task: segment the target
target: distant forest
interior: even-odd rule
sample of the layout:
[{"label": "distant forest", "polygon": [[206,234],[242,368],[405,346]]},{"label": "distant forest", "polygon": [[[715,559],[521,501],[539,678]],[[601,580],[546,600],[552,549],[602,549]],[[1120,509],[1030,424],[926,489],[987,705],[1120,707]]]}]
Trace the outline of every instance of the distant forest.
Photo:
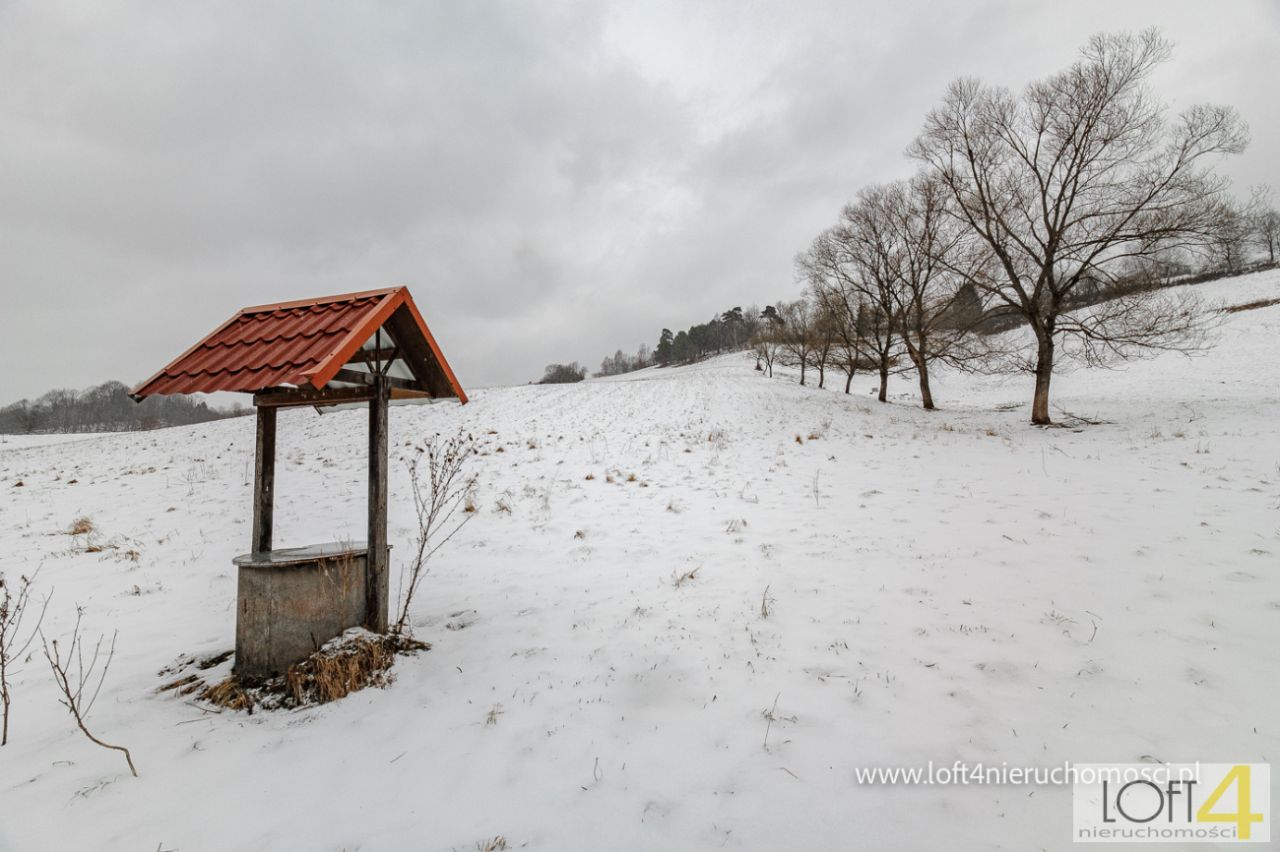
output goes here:
[{"label": "distant forest", "polygon": [[[620,375],[651,366],[665,366],[690,363],[712,355],[749,348],[761,329],[777,321],[778,317],[774,306],[767,306],[762,310],[755,305],[747,308],[735,307],[714,316],[710,320],[673,333],[669,328],[663,328],[654,347],[642,343],[633,356],[618,349],[614,355],[604,357],[596,377]],[[548,365],[539,384],[573,383],[585,379],[589,370],[576,363]]]},{"label": "distant forest", "polygon": [[128,386],[118,381],[111,381],[80,391],[66,389],[52,390],[35,400],[22,399],[0,409],[0,434],[63,433],[133,431],[201,423],[250,413],[250,409],[237,405],[227,409],[221,409],[187,396],[155,396],[136,404],[128,395]]}]

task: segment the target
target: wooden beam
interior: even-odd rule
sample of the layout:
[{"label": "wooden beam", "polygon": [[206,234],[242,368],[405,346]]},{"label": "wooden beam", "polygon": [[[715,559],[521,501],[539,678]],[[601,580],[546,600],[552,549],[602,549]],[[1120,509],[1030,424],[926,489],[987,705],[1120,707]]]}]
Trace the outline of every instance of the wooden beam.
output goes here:
[{"label": "wooden beam", "polygon": [[366,627],[374,633],[382,634],[387,632],[389,624],[389,556],[387,544],[388,437],[388,404],[390,388],[385,376],[376,376],[369,408],[368,497],[367,573],[366,582]]},{"label": "wooden beam", "polygon": [[[339,370],[335,375],[333,380],[369,386],[374,385],[374,374],[355,370],[344,369]],[[412,390],[423,390],[414,380],[389,376],[385,377],[390,387]]]},{"label": "wooden beam", "polygon": [[347,364],[352,365],[362,365],[374,361],[384,363],[388,361],[403,357],[399,350],[396,346],[367,349],[357,350]]},{"label": "wooden beam", "polygon": [[355,388],[326,388],[321,390],[301,389],[272,390],[260,392],[254,395],[254,405],[260,408],[268,407],[275,408],[297,406],[318,406],[367,401],[373,399],[373,390],[367,387]]},{"label": "wooden beam", "polygon": [[253,522],[251,552],[265,552],[272,550],[273,530],[274,473],[276,434],[276,409],[272,407],[263,407],[257,409],[257,420],[253,508]]},{"label": "wooden beam", "polygon": [[332,381],[340,381],[369,386],[374,385],[374,375],[371,373],[343,368],[336,373]]}]

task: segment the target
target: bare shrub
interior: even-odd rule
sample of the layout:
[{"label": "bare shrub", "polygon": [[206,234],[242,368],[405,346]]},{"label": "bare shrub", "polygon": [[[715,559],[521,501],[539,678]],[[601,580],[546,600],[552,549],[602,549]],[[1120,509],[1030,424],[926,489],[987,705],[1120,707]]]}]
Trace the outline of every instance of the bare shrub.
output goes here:
[{"label": "bare shrub", "polygon": [[68,710],[80,731],[92,742],[104,748],[123,753],[133,777],[139,776],[127,747],[107,743],[96,737],[87,727],[87,719],[104,683],[114,656],[116,636],[114,632],[109,646],[104,650],[105,635],[100,635],[90,651],[80,631],[84,609],[78,606],[76,621],[64,653],[57,640],[47,641],[41,632],[43,650],[61,695],[60,701]]},{"label": "bare shrub", "polygon": [[37,637],[48,603],[47,596],[40,608],[34,624],[24,631],[23,624],[31,598],[31,589],[37,570],[32,577],[23,576],[19,578],[16,594],[12,591],[10,582],[0,573],[0,709],[2,717],[0,724],[0,746],[7,744],[11,705],[10,676],[14,674],[13,663],[25,656]]},{"label": "bare shrub", "polygon": [[423,445],[408,465],[418,525],[418,535],[400,605],[399,614],[391,632],[398,635],[405,632],[411,603],[432,556],[478,513],[466,510],[466,505],[472,505],[477,478],[467,470],[469,460],[477,453],[472,436],[460,433],[442,442],[438,434]]}]

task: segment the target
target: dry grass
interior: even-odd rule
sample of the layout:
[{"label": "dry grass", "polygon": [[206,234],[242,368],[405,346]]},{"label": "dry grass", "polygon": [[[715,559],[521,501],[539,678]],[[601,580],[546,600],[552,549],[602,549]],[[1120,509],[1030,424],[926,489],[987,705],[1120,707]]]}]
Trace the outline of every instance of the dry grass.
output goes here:
[{"label": "dry grass", "polygon": [[233,675],[219,683],[205,688],[199,695],[199,699],[234,711],[245,710],[251,712],[258,702],[253,694],[244,686],[239,678]]},{"label": "dry grass", "polygon": [[680,588],[686,583],[696,579],[699,571],[701,570],[701,566],[682,573],[673,572],[672,579],[674,588]]},{"label": "dry grass", "polygon": [[95,531],[96,528],[92,520],[86,516],[82,516],[75,519],[67,531],[69,535],[87,535]]},{"label": "dry grass", "polygon": [[[404,636],[363,634],[329,643],[302,662],[290,666],[285,675],[262,679],[233,675],[200,691],[198,699],[232,710],[283,709],[328,703],[369,687],[384,687],[392,681],[390,670],[397,655],[430,649],[430,645]],[[191,691],[185,678],[163,688],[176,688],[181,695]]]}]

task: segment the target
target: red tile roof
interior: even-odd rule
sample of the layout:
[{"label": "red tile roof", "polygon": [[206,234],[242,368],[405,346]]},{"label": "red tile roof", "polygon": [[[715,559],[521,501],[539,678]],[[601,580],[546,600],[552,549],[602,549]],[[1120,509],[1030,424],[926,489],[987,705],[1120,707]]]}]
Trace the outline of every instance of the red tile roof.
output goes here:
[{"label": "red tile roof", "polygon": [[156,374],[130,392],[136,400],[153,395],[224,391],[254,392],[287,385],[323,388],[377,330],[387,324],[415,376],[431,379],[433,396],[454,395],[465,403],[466,396],[404,286],[335,296],[244,308]]}]

